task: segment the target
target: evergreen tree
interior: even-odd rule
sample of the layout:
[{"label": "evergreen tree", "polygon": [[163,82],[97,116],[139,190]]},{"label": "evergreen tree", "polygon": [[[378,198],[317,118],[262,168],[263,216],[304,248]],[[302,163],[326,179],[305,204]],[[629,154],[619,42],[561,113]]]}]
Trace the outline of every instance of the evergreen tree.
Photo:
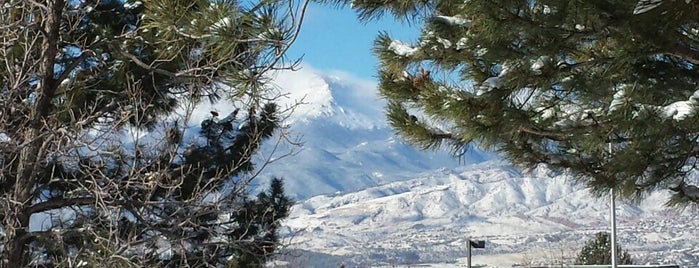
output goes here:
[{"label": "evergreen tree", "polygon": [[[567,170],[597,194],[607,194],[612,187],[624,197],[640,198],[654,190],[669,189],[675,192],[668,204],[695,205],[699,202],[699,190],[689,178],[697,163],[699,143],[699,100],[697,65],[699,61],[699,4],[695,1],[574,1],[442,0],[428,1],[399,0],[395,1],[351,1],[362,19],[371,19],[386,13],[422,25],[421,37],[412,43],[395,40],[385,33],[379,35],[375,44],[375,52],[380,60],[378,73],[380,94],[388,100],[387,116],[392,126],[406,139],[426,149],[449,146],[456,155],[462,155],[469,144],[477,144],[500,152],[513,163],[528,167],[543,163],[554,169]],[[346,3],[350,1],[337,0],[325,2]]]},{"label": "evergreen tree", "polygon": [[[161,177],[158,186],[153,192],[143,192],[133,188],[134,196],[148,197],[132,209],[150,217],[147,221],[132,218],[133,211],[122,214],[119,228],[130,233],[124,240],[159,235],[165,245],[151,244],[145,248],[150,255],[143,260],[151,265],[167,267],[232,265],[236,267],[257,267],[264,263],[274,252],[278,245],[277,228],[281,220],[288,216],[291,202],[284,192],[281,179],[273,179],[269,191],[258,194],[257,199],[248,199],[247,186],[250,182],[243,175],[254,170],[252,159],[261,143],[270,138],[279,125],[276,104],[266,104],[259,115],[250,115],[240,122],[236,121],[237,110],[222,120],[213,118],[202,121],[200,133],[203,143],[191,145],[181,153],[182,163],[170,163],[168,168],[164,169],[157,166],[169,163],[158,163],[159,159],[150,159],[142,170],[158,170],[157,175],[151,172],[143,175]],[[203,193],[216,195],[210,201]]]},{"label": "evergreen tree", "polygon": [[[575,264],[584,265],[598,265],[611,264],[611,244],[610,235],[605,232],[600,232],[596,234],[594,239],[587,241],[576,258]],[[625,265],[634,264],[627,250],[623,252],[621,246],[617,244],[617,264]]]},{"label": "evergreen tree", "polygon": [[[297,62],[287,62],[284,53],[294,40],[308,1],[279,0],[265,1],[88,0],[82,1],[49,0],[43,1],[7,0],[0,11],[0,134],[0,267],[33,265],[74,267],[79,264],[112,267],[142,267],[150,264],[170,267],[216,265],[239,261],[242,265],[263,263],[277,245],[276,224],[288,214],[289,201],[284,195],[281,182],[275,179],[273,191],[250,200],[248,186],[257,172],[251,160],[262,142],[281,127],[280,111],[273,99],[274,94],[266,76],[269,71],[294,68]],[[234,103],[243,111],[221,119],[215,116],[202,122],[198,139],[186,134],[194,108],[202,101],[217,101],[224,98]]]}]

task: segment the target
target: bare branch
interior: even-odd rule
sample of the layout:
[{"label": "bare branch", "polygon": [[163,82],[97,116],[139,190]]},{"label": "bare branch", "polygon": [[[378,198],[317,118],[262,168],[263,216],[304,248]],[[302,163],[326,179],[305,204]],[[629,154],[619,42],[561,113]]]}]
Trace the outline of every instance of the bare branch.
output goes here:
[{"label": "bare branch", "polygon": [[36,204],[29,207],[25,209],[25,213],[31,214],[43,212],[51,210],[56,209],[67,207],[76,206],[90,205],[95,203],[96,199],[91,197],[84,197],[82,198],[56,198],[47,200]]}]

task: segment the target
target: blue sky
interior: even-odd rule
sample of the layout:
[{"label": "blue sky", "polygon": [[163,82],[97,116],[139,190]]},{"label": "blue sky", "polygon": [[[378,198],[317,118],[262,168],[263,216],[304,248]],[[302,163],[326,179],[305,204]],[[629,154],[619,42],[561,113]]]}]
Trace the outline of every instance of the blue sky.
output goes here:
[{"label": "blue sky", "polygon": [[376,57],[372,54],[373,41],[380,32],[387,31],[393,38],[408,41],[414,40],[418,36],[419,30],[414,26],[399,22],[388,16],[380,20],[363,23],[359,21],[354,11],[348,8],[340,8],[330,5],[310,4],[299,36],[288,52],[289,58],[295,58],[303,56],[303,63],[323,72],[336,71],[344,71],[358,78],[375,80],[376,70],[378,63]]}]

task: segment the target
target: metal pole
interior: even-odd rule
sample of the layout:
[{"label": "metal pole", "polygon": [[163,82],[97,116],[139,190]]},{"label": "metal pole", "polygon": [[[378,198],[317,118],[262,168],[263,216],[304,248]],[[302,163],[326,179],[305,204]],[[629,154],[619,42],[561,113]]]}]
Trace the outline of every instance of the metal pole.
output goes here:
[{"label": "metal pole", "polygon": [[[616,228],[616,217],[615,200],[615,196],[614,185],[610,191],[610,210],[611,232],[611,238],[610,236],[611,244],[611,268],[617,268],[617,257]],[[612,151],[612,145],[610,141],[609,146],[609,153],[611,159]]]},{"label": "metal pole", "polygon": [[617,268],[617,257],[616,228],[616,220],[615,201],[615,197],[614,188],[612,188],[610,192],[611,198],[610,208],[611,222],[611,262],[612,268]]},{"label": "metal pole", "polygon": [[471,268],[471,239],[467,240],[467,267],[470,268]]}]

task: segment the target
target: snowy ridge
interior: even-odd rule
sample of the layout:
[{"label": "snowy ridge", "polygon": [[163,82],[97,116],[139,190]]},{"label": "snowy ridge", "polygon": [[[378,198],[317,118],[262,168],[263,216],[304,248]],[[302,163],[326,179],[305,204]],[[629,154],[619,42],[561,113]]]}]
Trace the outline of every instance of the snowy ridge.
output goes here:
[{"label": "snowy ridge", "polygon": [[[298,203],[293,209],[291,217],[284,224],[294,247],[335,256],[343,262],[357,265],[439,263],[453,262],[465,256],[464,246],[468,237],[487,240],[488,247],[478,254],[485,255],[480,259],[491,266],[508,267],[553,247],[567,254],[561,258],[573,258],[583,242],[592,237],[595,232],[608,230],[608,200],[595,200],[586,189],[573,185],[565,175],[551,175],[542,168],[524,175],[503,164],[491,164],[453,170],[442,169],[430,174],[426,173],[411,180],[397,181],[347,194],[317,196]],[[699,235],[696,211],[679,212],[658,206],[657,201],[667,199],[667,192],[650,195],[646,202],[637,205],[626,202],[617,202],[620,242],[639,263],[675,263],[690,267],[699,266],[699,249],[694,246],[694,238]],[[544,256],[537,260],[542,264],[551,264],[552,258]]]}]

